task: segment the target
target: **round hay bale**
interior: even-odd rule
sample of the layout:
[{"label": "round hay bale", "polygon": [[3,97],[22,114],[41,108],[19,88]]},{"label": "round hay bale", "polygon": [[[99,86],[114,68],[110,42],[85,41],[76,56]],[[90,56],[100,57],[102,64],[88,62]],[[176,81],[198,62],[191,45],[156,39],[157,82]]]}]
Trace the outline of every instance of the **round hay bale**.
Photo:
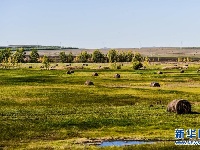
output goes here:
[{"label": "round hay bale", "polygon": [[118,64],[117,69],[121,69],[121,65],[119,65]]},{"label": "round hay bale", "polygon": [[108,67],[104,67],[102,68],[106,70],[107,69],[111,69]]},{"label": "round hay bale", "polygon": [[184,70],[181,70],[180,73],[184,73]]},{"label": "round hay bale", "polygon": [[191,104],[186,100],[181,99],[179,100],[174,100],[169,103],[167,107],[167,111],[170,112],[174,112],[178,114],[187,114],[191,113]]},{"label": "round hay bale", "polygon": [[158,70],[157,74],[163,74],[163,72],[159,71]]},{"label": "round hay bale", "polygon": [[71,74],[71,71],[67,71],[66,74]]},{"label": "round hay bale", "polygon": [[114,77],[116,78],[120,78],[120,74],[115,74]]},{"label": "round hay bale", "polygon": [[160,84],[157,82],[153,82],[149,85],[152,87],[160,87]]},{"label": "round hay bale", "polygon": [[98,76],[98,73],[95,72],[91,75],[95,76]]},{"label": "round hay bale", "polygon": [[94,83],[92,81],[88,80],[85,82],[85,85],[94,85]]}]

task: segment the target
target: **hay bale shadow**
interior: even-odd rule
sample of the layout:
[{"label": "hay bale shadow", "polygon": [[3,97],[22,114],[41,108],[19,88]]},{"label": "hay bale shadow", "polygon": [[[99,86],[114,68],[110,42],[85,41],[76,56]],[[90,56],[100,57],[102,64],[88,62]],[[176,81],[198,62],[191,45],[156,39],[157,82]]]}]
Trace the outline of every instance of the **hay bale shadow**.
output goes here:
[{"label": "hay bale shadow", "polygon": [[191,114],[200,114],[200,112],[191,112]]},{"label": "hay bale shadow", "polygon": [[65,73],[67,74],[71,74],[71,71],[69,70]]}]

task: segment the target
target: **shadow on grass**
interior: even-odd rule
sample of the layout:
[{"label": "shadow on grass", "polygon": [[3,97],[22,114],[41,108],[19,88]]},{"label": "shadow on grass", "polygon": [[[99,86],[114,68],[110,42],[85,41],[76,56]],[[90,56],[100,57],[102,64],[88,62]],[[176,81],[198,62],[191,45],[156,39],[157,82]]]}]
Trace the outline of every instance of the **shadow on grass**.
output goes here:
[{"label": "shadow on grass", "polygon": [[189,114],[200,114],[200,112],[192,112]]}]

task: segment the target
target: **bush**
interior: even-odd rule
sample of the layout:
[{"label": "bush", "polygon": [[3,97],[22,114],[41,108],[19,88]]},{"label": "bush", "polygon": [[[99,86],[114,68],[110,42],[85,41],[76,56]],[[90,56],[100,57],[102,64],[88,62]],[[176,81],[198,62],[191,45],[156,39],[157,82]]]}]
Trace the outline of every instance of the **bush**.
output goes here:
[{"label": "bush", "polygon": [[140,69],[142,66],[143,68],[143,64],[142,63],[138,61],[134,61],[132,64],[133,69],[136,70]]}]

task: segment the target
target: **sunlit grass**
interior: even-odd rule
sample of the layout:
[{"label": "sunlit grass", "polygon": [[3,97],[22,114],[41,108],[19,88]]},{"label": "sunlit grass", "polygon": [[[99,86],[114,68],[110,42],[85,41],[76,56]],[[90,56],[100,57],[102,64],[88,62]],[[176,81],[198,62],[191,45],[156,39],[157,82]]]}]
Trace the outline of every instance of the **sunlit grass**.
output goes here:
[{"label": "sunlit grass", "polygon": [[[1,132],[0,141],[1,145],[6,146],[26,148],[52,148],[59,148],[65,149],[84,148],[84,147],[73,143],[71,139],[78,140],[82,138],[130,138],[137,139],[174,140],[174,132],[175,128],[194,128],[198,129],[198,123],[200,120],[199,114],[178,115],[165,112],[168,103],[174,99],[188,99],[192,104],[192,110],[196,112],[200,112],[200,104],[199,95],[200,93],[199,74],[194,70],[198,67],[187,70],[187,73],[182,74],[177,70],[167,70],[161,75],[156,74],[157,70],[153,69],[135,71],[122,68],[122,70],[98,70],[90,69],[98,66],[98,64],[91,64],[87,69],[75,70],[75,74],[67,75],[65,70],[38,70],[40,68],[12,70],[0,70],[0,134]],[[156,81],[162,84],[160,88],[150,86],[151,81]],[[94,82],[94,86],[88,86],[84,85],[85,80],[90,80]],[[115,73],[119,73],[122,78],[116,79],[113,77]],[[99,76],[95,77],[91,76],[93,72],[98,72]]]}]

